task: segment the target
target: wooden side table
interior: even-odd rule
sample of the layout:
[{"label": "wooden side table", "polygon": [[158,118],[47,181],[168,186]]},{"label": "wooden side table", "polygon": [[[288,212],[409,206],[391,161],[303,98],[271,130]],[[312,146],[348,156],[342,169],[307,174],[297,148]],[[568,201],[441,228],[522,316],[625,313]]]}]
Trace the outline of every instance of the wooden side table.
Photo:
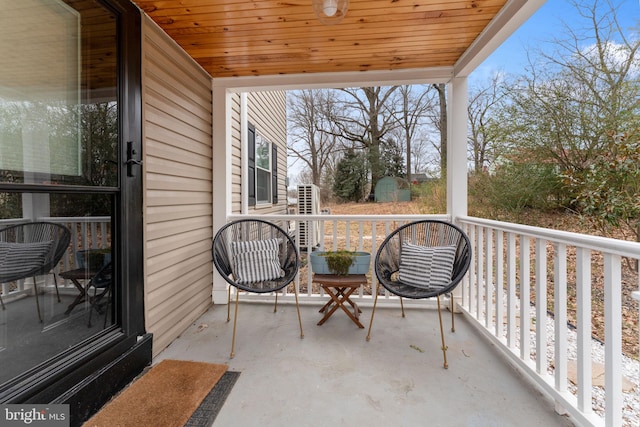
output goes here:
[{"label": "wooden side table", "polygon": [[[72,270],[60,273],[59,276],[65,279],[71,280],[72,282],[78,290],[79,294],[69,306],[65,312],[65,316],[66,315],[70,314],[74,307],[85,300],[86,292],[85,286],[89,283],[87,281],[91,279],[96,273],[95,271],[90,271],[89,269],[81,268]],[[80,280],[84,281],[84,285],[79,282]]]},{"label": "wooden side table", "polygon": [[[368,283],[366,275],[362,274],[344,276],[328,274],[314,274],[312,281],[321,285],[324,290],[331,298],[318,312],[324,312],[324,316],[317,324],[322,325],[340,307],[359,328],[363,329],[364,327],[359,320],[359,315],[361,312],[356,303],[350,299],[350,295],[362,285]],[[344,304],[349,304],[353,310],[353,312]]]}]

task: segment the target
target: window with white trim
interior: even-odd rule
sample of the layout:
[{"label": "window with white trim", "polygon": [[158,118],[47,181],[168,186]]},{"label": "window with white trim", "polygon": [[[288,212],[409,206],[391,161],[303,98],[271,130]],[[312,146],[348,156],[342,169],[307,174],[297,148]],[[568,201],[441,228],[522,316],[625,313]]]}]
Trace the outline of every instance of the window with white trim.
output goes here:
[{"label": "window with white trim", "polygon": [[258,204],[278,203],[277,178],[277,146],[271,142],[257,131],[254,126],[249,125],[248,132],[248,181],[249,186],[248,190],[249,205],[252,206]]},{"label": "window with white trim", "polygon": [[272,144],[258,133],[256,133],[256,142],[255,159],[256,173],[255,177],[256,183],[256,203],[271,203],[271,187],[272,183],[271,170],[271,148]]}]

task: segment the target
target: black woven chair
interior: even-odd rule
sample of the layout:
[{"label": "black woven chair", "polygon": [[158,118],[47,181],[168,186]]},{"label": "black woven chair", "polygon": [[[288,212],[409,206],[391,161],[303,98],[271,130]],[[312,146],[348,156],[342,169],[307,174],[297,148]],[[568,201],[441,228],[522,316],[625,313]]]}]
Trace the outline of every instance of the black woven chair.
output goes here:
[{"label": "black woven chair", "polygon": [[[238,309],[238,299],[240,290],[253,293],[275,293],[275,303],[274,312],[277,312],[277,292],[281,290],[294,280],[299,268],[299,255],[293,240],[283,229],[273,223],[256,219],[243,219],[226,224],[216,234],[213,240],[212,247],[213,262],[218,272],[229,284],[237,289],[236,296],[234,322],[232,344],[230,358],[234,357],[235,340]],[[300,329],[300,337],[304,337],[302,328],[297,291],[294,286],[295,297]],[[230,310],[231,288],[229,288],[228,299],[228,317],[226,321],[230,321]]]},{"label": "black woven chair", "polygon": [[[471,261],[471,246],[467,235],[457,226],[443,221],[433,220],[423,220],[406,224],[393,231],[383,242],[378,251],[374,262],[375,274],[380,284],[391,293],[400,297],[403,318],[405,316],[402,298],[420,299],[436,297],[437,301],[444,362],[444,369],[448,368],[440,303],[440,295],[451,293],[467,272]],[[369,342],[379,292],[376,292],[367,338]],[[451,296],[452,333],[455,329],[453,319],[453,296]]]},{"label": "black woven chair", "polygon": [[[98,314],[103,314],[104,309],[104,321],[103,328],[105,328],[107,323],[107,319],[109,312],[109,307],[111,303],[112,285],[112,263],[108,262],[93,276],[87,285],[86,290],[86,296],[89,300],[90,306],[88,323],[88,327],[91,327],[92,312],[95,310]],[[93,296],[88,295],[92,287],[94,291]],[[106,301],[104,304],[102,300],[106,295]]]},{"label": "black woven chair", "polygon": [[[39,304],[36,276],[48,274],[54,269],[68,248],[70,241],[70,231],[64,225],[48,222],[32,222],[6,227],[0,231],[0,283],[5,283],[33,276],[37,309],[39,320],[43,322]],[[58,302],[60,302],[56,276],[54,272],[54,281]],[[0,296],[0,301],[4,310],[4,304]]]}]

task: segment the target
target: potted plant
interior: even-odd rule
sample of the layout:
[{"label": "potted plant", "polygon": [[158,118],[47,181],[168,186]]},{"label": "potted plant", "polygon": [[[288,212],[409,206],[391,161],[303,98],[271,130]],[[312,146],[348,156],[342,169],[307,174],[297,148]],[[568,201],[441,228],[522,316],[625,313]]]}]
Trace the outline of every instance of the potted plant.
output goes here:
[{"label": "potted plant", "polygon": [[362,252],[342,250],[336,251],[321,251],[313,252],[310,256],[312,271],[317,274],[331,274],[338,275],[361,274],[365,274],[369,271],[370,259],[370,254],[366,252]]},{"label": "potted plant", "polygon": [[103,249],[95,249],[81,250],[76,252],[76,260],[78,264],[78,268],[87,268],[92,271],[97,271],[105,265],[111,261],[111,248],[105,248]]}]

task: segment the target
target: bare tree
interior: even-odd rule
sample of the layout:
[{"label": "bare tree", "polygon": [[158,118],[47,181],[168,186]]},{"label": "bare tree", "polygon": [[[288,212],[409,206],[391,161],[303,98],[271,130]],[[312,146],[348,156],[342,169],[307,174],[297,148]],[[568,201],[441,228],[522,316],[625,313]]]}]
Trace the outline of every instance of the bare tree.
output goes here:
[{"label": "bare tree", "polygon": [[321,186],[322,180],[322,172],[332,160],[336,150],[340,149],[339,140],[339,131],[334,121],[337,106],[336,102],[335,91],[327,89],[319,90],[305,90],[288,92],[288,119],[289,141],[288,146],[290,153],[298,160],[302,161],[309,173],[313,184]]},{"label": "bare tree", "polygon": [[413,174],[421,172],[425,172],[429,169],[429,165],[433,163],[432,157],[434,156],[433,151],[433,145],[425,131],[420,131],[416,136],[415,134],[412,140],[412,150],[411,154],[412,158]]},{"label": "bare tree", "polygon": [[406,168],[407,178],[411,183],[412,159],[412,146],[417,135],[426,120],[426,113],[431,112],[435,107],[434,91],[430,91],[430,86],[416,85],[405,85],[398,88],[397,93],[399,100],[396,104],[396,108],[392,113],[400,129],[402,130],[406,153]]},{"label": "bare tree", "polygon": [[383,175],[383,168],[380,161],[380,153],[381,143],[385,135],[396,125],[393,116],[388,112],[392,110],[388,104],[393,101],[393,93],[397,90],[398,86],[390,87],[373,87],[340,89],[346,96],[342,106],[342,114],[336,115],[334,122],[339,128],[342,137],[366,150],[371,169],[371,186],[372,192],[377,182]]},{"label": "bare tree", "polygon": [[437,145],[434,144],[434,148],[440,153],[440,161],[439,163],[441,178],[446,178],[447,152],[447,111],[446,88],[446,84],[442,83],[438,83],[431,86],[437,91],[438,104],[439,108],[436,113],[431,115],[430,117],[432,124],[439,132],[440,137]]},{"label": "bare tree", "polygon": [[505,93],[503,83],[503,77],[499,74],[495,74],[486,87],[472,88],[469,95],[468,114],[469,125],[468,144],[469,158],[473,163],[475,172],[479,173],[494,160],[497,154],[499,140],[504,140],[503,130],[499,118],[499,113],[504,106]]},{"label": "bare tree", "polygon": [[[421,172],[424,172],[431,168],[434,156],[439,159],[439,155],[434,154],[433,144],[430,138],[432,133],[427,126],[421,126],[412,134],[410,150],[411,161],[406,163],[412,168],[411,175]],[[397,146],[392,149],[397,152],[400,151],[406,155],[405,135],[404,130],[400,127],[396,127],[388,133],[388,137],[385,140],[385,147],[392,142],[396,142]],[[409,172],[407,169],[407,177],[409,180]]]}]

